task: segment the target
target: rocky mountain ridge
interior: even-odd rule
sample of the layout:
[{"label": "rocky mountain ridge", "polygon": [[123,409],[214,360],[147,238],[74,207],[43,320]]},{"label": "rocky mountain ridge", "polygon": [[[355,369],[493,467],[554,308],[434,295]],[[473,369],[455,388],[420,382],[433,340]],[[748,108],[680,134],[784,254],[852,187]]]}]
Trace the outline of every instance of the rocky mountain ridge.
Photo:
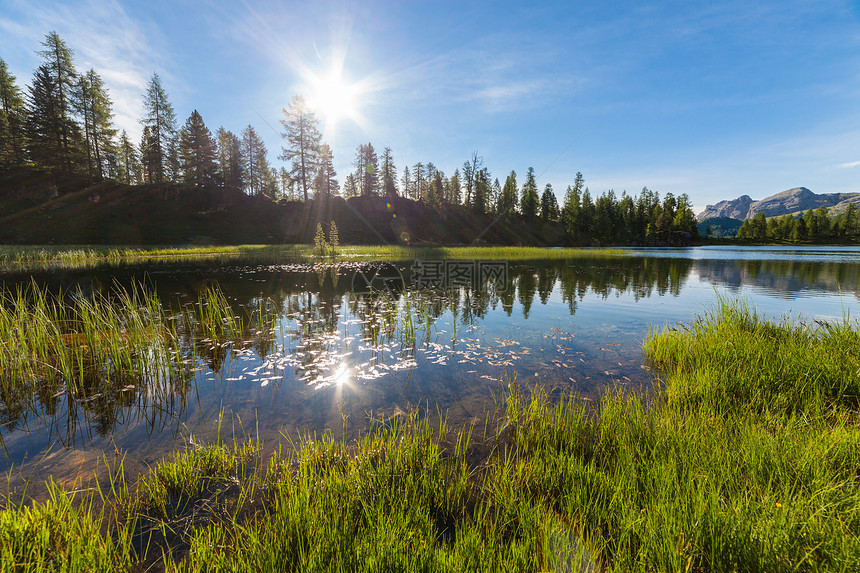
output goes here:
[{"label": "rocky mountain ridge", "polygon": [[821,207],[827,207],[832,215],[842,212],[849,203],[854,203],[860,208],[860,193],[841,193],[817,194],[804,187],[797,187],[772,195],[761,200],[753,200],[749,195],[744,195],[734,200],[727,200],[721,201],[714,205],[707,205],[705,209],[697,215],[697,220],[702,221],[706,219],[717,217],[726,217],[742,220],[752,218],[759,213],[764,213],[766,217],[780,216],[786,214],[793,214]]}]

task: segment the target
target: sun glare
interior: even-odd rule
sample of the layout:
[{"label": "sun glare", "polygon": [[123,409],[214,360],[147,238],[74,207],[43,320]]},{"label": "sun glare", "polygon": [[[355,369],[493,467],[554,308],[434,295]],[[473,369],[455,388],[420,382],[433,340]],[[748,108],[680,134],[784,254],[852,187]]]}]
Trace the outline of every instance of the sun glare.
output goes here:
[{"label": "sun glare", "polygon": [[327,131],[335,127],[338,121],[345,118],[355,118],[357,114],[355,98],[357,91],[355,85],[348,83],[339,72],[333,71],[327,75],[314,78],[311,84],[312,93],[309,99],[309,103],[319,115],[326,125]]}]

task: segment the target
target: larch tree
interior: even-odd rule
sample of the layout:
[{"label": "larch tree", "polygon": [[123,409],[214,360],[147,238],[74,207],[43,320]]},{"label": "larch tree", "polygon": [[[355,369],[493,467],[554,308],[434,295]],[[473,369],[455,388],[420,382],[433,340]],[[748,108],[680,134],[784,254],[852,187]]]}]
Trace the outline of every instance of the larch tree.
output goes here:
[{"label": "larch tree", "polygon": [[331,148],[328,144],[323,143],[320,147],[319,160],[319,167],[313,185],[318,198],[327,199],[338,194],[339,188],[339,184],[336,178],[336,172],[333,165],[333,156]]},{"label": "larch tree", "polygon": [[145,128],[149,128],[148,148],[146,152],[142,149],[142,153],[147,155],[150,182],[161,182],[166,180],[169,171],[178,170],[178,154],[174,143],[176,132],[176,121],[174,111],[157,73],[154,73],[149,82],[144,98],[145,117],[141,121]]},{"label": "larch tree", "polygon": [[283,153],[279,158],[292,164],[291,176],[299,185],[306,201],[316,172],[321,136],[318,120],[301,95],[295,95],[288,108],[282,110],[286,117],[280,121],[286,131],[281,135],[287,142],[287,146],[282,148]]},{"label": "larch tree", "polygon": [[26,146],[25,126],[26,114],[23,95],[16,83],[16,78],[8,70],[6,62],[0,57],[0,165],[6,166],[24,163],[26,156],[25,152]]},{"label": "larch tree", "polygon": [[195,109],[186,121],[180,140],[180,158],[182,166],[183,181],[199,188],[214,184],[217,172],[216,156],[217,154],[216,145],[211,133],[199,112]]}]

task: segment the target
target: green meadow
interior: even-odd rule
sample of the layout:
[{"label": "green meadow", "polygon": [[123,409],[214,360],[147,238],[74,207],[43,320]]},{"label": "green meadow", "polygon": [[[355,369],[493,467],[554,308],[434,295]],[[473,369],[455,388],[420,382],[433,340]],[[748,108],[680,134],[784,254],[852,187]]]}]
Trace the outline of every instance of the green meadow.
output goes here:
[{"label": "green meadow", "polygon": [[649,396],[607,394],[596,407],[572,395],[554,399],[510,379],[501,380],[496,410],[482,424],[453,428],[418,410],[390,419],[370,415],[358,440],[334,439],[331,434],[311,435],[284,445],[271,457],[255,437],[240,434],[224,419],[217,443],[193,446],[159,461],[142,477],[126,475],[120,461],[107,479],[65,488],[52,483],[48,500],[30,503],[10,498],[0,516],[0,569],[8,571],[212,571],[308,570],[486,571],[855,571],[860,559],[860,432],[857,403],[860,392],[860,328],[856,323],[767,321],[742,304],[722,301],[711,311],[683,326],[650,333],[643,351],[659,376],[659,390]]},{"label": "green meadow", "polygon": [[25,270],[44,268],[87,268],[102,265],[157,263],[202,260],[224,262],[262,263],[273,264],[359,261],[383,258],[399,260],[445,258],[450,259],[510,260],[556,260],[610,256],[628,253],[623,249],[575,248],[553,249],[534,247],[452,247],[383,245],[359,246],[326,246],[322,249],[312,245],[300,244],[296,245],[248,245],[189,247],[157,247],[65,246],[0,246],[0,267]]}]

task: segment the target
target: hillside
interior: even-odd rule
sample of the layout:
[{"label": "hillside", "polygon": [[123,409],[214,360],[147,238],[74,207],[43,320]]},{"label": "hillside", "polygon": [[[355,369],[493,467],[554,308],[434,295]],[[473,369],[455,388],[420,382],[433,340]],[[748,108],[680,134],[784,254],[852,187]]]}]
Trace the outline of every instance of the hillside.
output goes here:
[{"label": "hillside", "polygon": [[821,207],[828,208],[831,216],[841,213],[849,203],[860,203],[860,194],[843,194],[839,193],[823,194],[817,194],[804,187],[798,187],[778,193],[757,201],[752,199],[748,195],[744,195],[734,200],[721,201],[714,205],[708,205],[697,217],[698,221],[715,218],[749,219],[760,213],[764,213],[766,217],[771,217],[789,214],[797,214],[804,211]]},{"label": "hillside", "polygon": [[513,215],[494,223],[494,216],[474,212],[463,206],[445,206],[438,210],[405,198],[354,197],[347,200],[337,196],[324,201],[273,201],[265,197],[226,193],[220,188],[201,189],[169,183],[152,185],[130,186],[110,181],[91,185],[81,176],[59,177],[34,170],[0,171],[0,244],[137,244],[141,245],[279,243],[312,243],[318,222],[337,224],[341,242],[357,244],[404,243],[469,244],[475,241],[491,244],[549,246],[565,245],[566,236],[560,223]]},{"label": "hillside", "polygon": [[700,235],[704,237],[719,238],[731,238],[736,236],[738,231],[743,224],[742,220],[726,217],[704,219],[698,222],[698,227]]}]

